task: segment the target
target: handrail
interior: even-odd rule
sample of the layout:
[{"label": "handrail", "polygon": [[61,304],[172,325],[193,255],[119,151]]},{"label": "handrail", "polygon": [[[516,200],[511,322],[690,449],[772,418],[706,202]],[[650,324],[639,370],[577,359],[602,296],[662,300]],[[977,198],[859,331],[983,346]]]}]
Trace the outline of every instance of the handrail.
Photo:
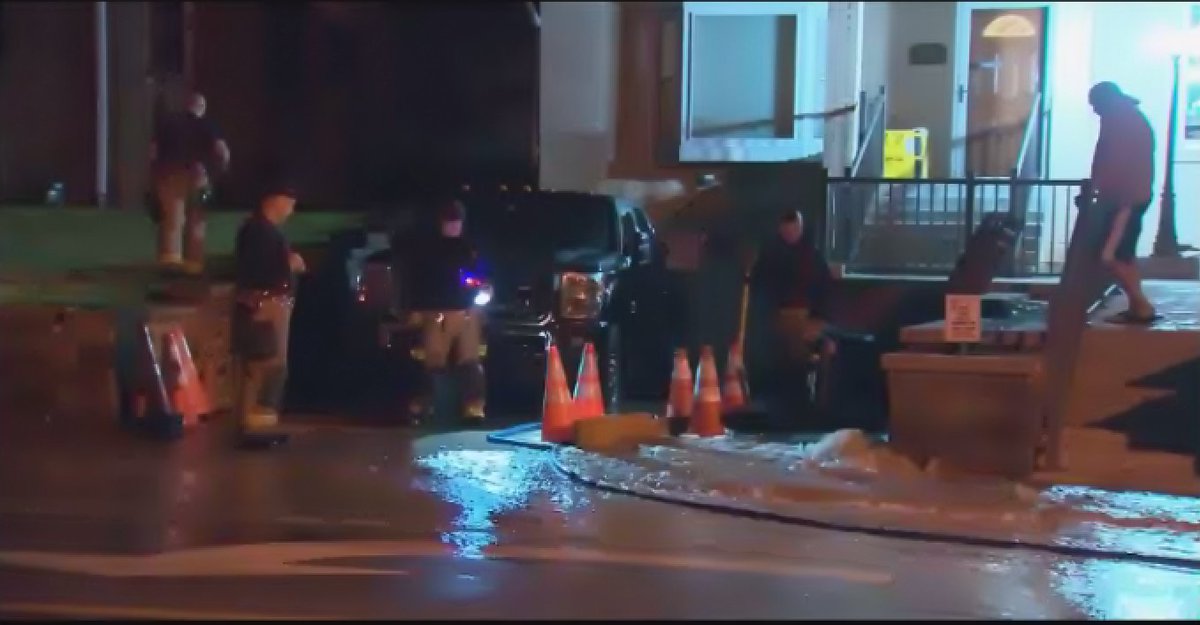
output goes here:
[{"label": "handrail", "polygon": [[[694,138],[717,138],[727,133],[748,130],[752,130],[768,126],[772,126],[776,123],[774,119],[766,119],[705,127],[701,129],[693,129],[690,135]],[[808,119],[829,119],[853,113],[859,107],[856,103],[830,110],[811,113],[800,113],[793,116],[793,121],[802,121]]]},{"label": "handrail", "polygon": [[1021,144],[1013,171],[1014,177],[1019,176],[1023,170],[1025,161],[1028,156],[1035,134],[1034,129],[1041,121],[1040,107],[1041,108],[1042,93],[1040,91],[1035,94],[1030,110],[1030,114],[1023,131]]},{"label": "handrail", "polygon": [[850,169],[850,176],[857,176],[858,172],[867,153],[867,149],[872,143],[872,139],[877,130],[882,128],[886,94],[885,88],[881,87],[880,92],[877,96],[871,109],[871,117],[867,124],[866,129],[863,133]]}]

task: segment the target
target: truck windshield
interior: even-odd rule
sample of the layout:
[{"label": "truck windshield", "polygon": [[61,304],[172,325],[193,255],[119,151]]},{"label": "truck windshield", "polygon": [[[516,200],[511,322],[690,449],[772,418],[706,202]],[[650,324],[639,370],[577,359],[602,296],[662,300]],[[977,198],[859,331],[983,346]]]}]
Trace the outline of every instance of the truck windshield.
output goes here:
[{"label": "truck windshield", "polygon": [[614,252],[618,247],[615,214],[610,199],[602,197],[540,197],[535,195],[469,203],[466,227],[470,237],[482,250],[489,253],[551,255],[561,252],[582,249]]}]

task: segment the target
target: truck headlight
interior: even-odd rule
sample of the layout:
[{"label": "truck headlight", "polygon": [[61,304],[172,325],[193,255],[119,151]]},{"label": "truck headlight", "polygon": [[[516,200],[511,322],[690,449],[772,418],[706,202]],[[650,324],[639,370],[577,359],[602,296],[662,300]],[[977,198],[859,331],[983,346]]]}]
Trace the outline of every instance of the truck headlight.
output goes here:
[{"label": "truck headlight", "polygon": [[592,274],[588,273],[565,272],[559,275],[559,291],[560,313],[563,318],[570,319],[588,319],[598,317],[601,311],[607,294],[607,289],[604,283],[603,274],[597,273]]}]

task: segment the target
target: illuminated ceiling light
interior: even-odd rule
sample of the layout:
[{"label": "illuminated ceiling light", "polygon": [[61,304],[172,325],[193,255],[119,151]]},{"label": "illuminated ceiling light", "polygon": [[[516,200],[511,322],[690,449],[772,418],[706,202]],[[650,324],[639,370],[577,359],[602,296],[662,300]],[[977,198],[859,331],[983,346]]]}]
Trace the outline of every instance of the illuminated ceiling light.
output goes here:
[{"label": "illuminated ceiling light", "polygon": [[986,38],[1026,38],[1036,36],[1036,30],[1031,22],[1024,17],[1012,14],[1005,14],[994,19],[985,27],[982,36]]}]

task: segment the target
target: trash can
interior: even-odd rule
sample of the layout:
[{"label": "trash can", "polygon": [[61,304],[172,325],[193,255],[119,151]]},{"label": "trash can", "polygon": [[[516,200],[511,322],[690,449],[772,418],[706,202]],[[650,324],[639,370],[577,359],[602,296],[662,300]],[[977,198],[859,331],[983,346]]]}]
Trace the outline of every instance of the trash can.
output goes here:
[{"label": "trash can", "polygon": [[885,354],[881,360],[888,382],[890,443],[899,451],[920,464],[934,458],[963,471],[1019,479],[1025,478],[1034,471],[1042,430],[1042,366],[1040,354],[954,355],[907,352]]}]

